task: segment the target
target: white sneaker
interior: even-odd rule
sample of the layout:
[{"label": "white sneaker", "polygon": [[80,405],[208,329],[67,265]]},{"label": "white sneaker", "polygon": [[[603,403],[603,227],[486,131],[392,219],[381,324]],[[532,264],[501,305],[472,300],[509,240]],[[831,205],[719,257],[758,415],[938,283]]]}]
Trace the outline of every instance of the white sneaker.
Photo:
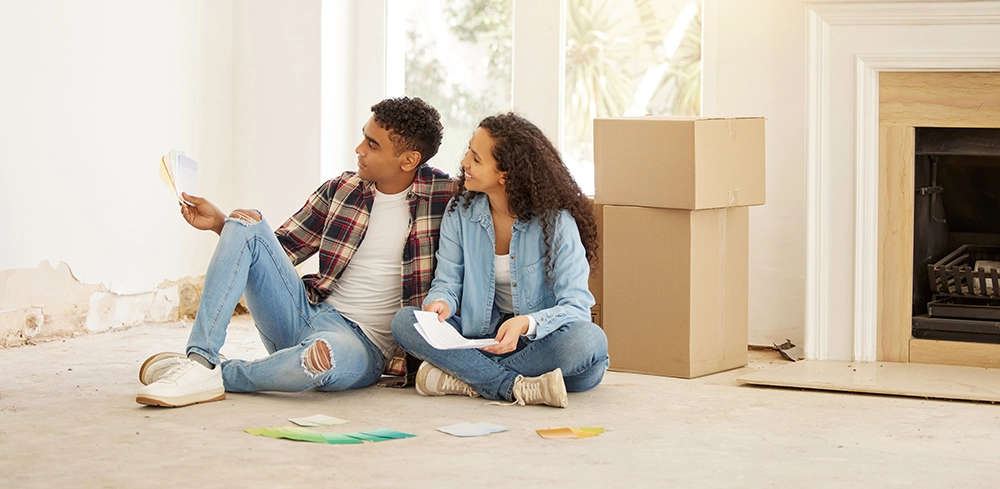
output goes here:
[{"label": "white sneaker", "polygon": [[456,395],[463,395],[471,397],[479,397],[479,394],[466,383],[447,373],[428,362],[424,360],[419,367],[415,379],[415,386],[418,393],[425,396]]},{"label": "white sneaker", "polygon": [[513,394],[516,403],[521,405],[532,404],[543,404],[555,407],[568,407],[568,397],[560,367],[552,371],[537,377],[526,377],[519,375],[515,380],[513,388]]},{"label": "white sneaker", "polygon": [[139,389],[136,398],[136,403],[166,407],[178,407],[225,399],[225,391],[221,371],[221,366],[211,369],[206,368],[197,362],[184,358],[168,370],[162,378]]},{"label": "white sneaker", "polygon": [[[170,368],[181,363],[187,358],[185,354],[176,352],[161,352],[146,359],[139,369],[139,380],[144,385],[149,385],[161,379]],[[227,360],[226,356],[219,354],[221,361]]]}]

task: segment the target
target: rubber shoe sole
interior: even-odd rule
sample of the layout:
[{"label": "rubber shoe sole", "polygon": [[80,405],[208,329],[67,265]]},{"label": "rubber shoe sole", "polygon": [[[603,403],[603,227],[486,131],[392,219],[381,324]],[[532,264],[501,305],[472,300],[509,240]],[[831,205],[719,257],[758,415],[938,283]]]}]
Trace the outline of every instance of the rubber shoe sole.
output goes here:
[{"label": "rubber shoe sole", "polygon": [[223,388],[221,394],[217,394],[213,391],[207,394],[215,396],[206,399],[196,395],[177,397],[169,397],[153,398],[140,395],[136,397],[136,402],[140,404],[163,407],[182,407],[197,404],[223,400],[227,397]]}]

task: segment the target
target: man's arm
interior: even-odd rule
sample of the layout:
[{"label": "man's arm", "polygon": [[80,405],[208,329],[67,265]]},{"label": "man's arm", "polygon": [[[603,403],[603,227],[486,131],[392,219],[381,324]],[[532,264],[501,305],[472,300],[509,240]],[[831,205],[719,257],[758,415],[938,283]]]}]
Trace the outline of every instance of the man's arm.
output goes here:
[{"label": "man's arm", "polygon": [[192,196],[186,193],[182,193],[182,198],[187,202],[180,202],[182,216],[193,227],[200,230],[210,230],[220,235],[224,226],[226,217],[219,208],[207,200],[201,197]]},{"label": "man's arm", "polygon": [[[224,226],[226,217],[219,208],[206,199],[182,193],[184,200],[192,205],[181,202],[181,212],[186,221],[195,228],[201,230],[211,230],[220,236]],[[258,211],[250,209],[236,209],[228,217],[242,221],[250,225],[261,222],[262,216]]]}]

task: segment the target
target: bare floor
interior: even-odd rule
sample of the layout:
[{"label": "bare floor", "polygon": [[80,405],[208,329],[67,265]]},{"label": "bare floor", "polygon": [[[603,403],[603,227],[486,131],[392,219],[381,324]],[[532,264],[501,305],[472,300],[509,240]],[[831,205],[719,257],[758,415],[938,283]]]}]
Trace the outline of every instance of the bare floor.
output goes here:
[{"label": "bare floor", "polygon": [[[138,367],[147,356],[160,350],[182,350],[188,333],[186,324],[153,325],[0,351],[0,487],[392,487],[700,487],[996,487],[1000,481],[1000,407],[994,404],[737,386],[737,376],[784,363],[774,352],[752,352],[749,367],[691,380],[608,372],[602,385],[589,392],[570,394],[570,408],[489,406],[481,399],[453,397],[424,398],[413,391],[374,387],[343,393],[231,394],[223,401],[176,409],[141,406],[134,402]],[[346,432],[385,428],[416,434],[415,438],[359,445],[327,445],[266,438],[245,434],[244,428],[290,425],[286,418],[325,414],[351,420],[326,431]],[[255,358],[264,353],[247,316],[234,320],[224,352],[228,357]],[[475,438],[457,438],[434,430],[453,423],[486,421],[511,428],[506,432]],[[561,426],[601,426],[609,430],[599,437],[575,440],[540,439],[535,429]]]}]

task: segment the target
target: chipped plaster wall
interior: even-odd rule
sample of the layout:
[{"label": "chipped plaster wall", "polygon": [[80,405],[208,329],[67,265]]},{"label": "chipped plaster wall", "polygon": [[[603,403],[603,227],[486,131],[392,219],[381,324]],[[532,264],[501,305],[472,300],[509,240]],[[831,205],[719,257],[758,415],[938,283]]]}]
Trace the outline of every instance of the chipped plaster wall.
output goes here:
[{"label": "chipped plaster wall", "polygon": [[52,338],[116,329],[147,321],[176,320],[182,312],[185,284],[204,273],[217,237],[191,229],[179,215],[177,204],[157,176],[160,155],[176,147],[201,162],[198,190],[222,208],[234,208],[233,161],[233,2],[229,0],[188,0],[141,2],[129,0],[5,0],[0,3],[0,142],[4,154],[0,169],[0,348]]},{"label": "chipped plaster wall", "polygon": [[163,283],[152,291],[135,294],[119,294],[109,291],[102,285],[87,285],[78,281],[67,264],[62,262],[54,267],[44,261],[36,268],[0,271],[0,348],[24,345],[51,339],[121,329],[151,322],[165,322],[193,318],[197,310],[203,278],[189,278]]}]

